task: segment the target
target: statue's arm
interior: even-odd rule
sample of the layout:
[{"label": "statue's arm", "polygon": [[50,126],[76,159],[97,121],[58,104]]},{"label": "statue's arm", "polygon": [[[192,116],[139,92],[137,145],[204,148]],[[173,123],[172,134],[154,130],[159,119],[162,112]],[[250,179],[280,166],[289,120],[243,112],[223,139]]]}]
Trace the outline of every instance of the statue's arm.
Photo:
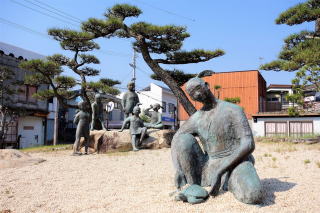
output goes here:
[{"label": "statue's arm", "polygon": [[92,119],[94,119],[96,108],[96,106],[94,102],[92,105]]},{"label": "statue's arm", "polygon": [[122,128],[118,131],[121,132],[122,132],[127,123],[130,122],[130,118],[131,116],[127,118],[126,118],[123,123]]},{"label": "statue's arm", "polygon": [[78,125],[79,121],[79,113],[80,115],[79,111],[75,116],[74,120],[74,124],[77,125]]},{"label": "statue's arm", "polygon": [[123,110],[124,113],[127,113],[125,112],[126,98],[126,93],[125,93],[122,98],[121,103]]},{"label": "statue's arm", "polygon": [[136,99],[137,103],[140,103],[138,94],[136,92]]},{"label": "statue's arm", "polygon": [[162,114],[160,113],[158,113],[158,123],[157,121],[156,125],[162,123]]},{"label": "statue's arm", "polygon": [[250,155],[254,150],[255,146],[251,130],[245,114],[241,108],[237,106],[233,113],[233,118],[234,118],[231,122],[233,123],[235,135],[235,138],[239,138],[239,146],[234,150],[232,154],[227,157],[221,164],[215,172],[213,173],[212,178],[210,194],[214,196],[218,194],[221,182],[221,176],[226,172],[237,165],[242,160]]}]

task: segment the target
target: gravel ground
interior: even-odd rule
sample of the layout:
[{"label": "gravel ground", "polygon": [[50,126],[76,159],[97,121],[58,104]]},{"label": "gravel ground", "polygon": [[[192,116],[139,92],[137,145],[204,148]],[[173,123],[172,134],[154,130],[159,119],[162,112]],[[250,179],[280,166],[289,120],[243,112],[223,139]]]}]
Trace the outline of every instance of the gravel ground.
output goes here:
[{"label": "gravel ground", "polygon": [[119,153],[81,156],[70,156],[71,150],[53,152],[31,153],[31,156],[46,159],[46,162],[21,168],[12,168],[0,170],[0,212],[7,210],[14,212],[155,212],[271,212],[320,212],[320,168],[317,164],[320,160],[320,145],[291,145],[283,143],[274,144],[258,142],[254,154],[256,161],[256,168],[264,188],[265,196],[264,202],[262,207],[249,206],[239,202],[231,193],[220,190],[220,194],[216,198],[211,197],[204,203],[196,205],[174,201],[174,197],[169,197],[169,193],[175,190],[173,179],[174,174],[170,149],[152,150],[142,150],[138,152]]}]

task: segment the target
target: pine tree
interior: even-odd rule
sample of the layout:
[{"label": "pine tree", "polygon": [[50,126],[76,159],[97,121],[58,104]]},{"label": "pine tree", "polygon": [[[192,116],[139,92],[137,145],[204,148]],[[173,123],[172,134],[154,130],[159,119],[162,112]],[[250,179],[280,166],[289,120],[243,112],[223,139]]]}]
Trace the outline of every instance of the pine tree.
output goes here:
[{"label": "pine tree", "polygon": [[309,0],[305,2],[295,5],[279,15],[279,17],[275,20],[276,24],[286,24],[290,26],[301,24],[307,22],[315,21],[315,32],[304,30],[299,33],[290,35],[284,39],[285,44],[283,46],[278,56],[278,59],[262,65],[260,67],[261,70],[274,71],[285,71],[292,72],[296,71],[296,75],[292,82],[296,89],[296,93],[302,93],[308,83],[315,84],[317,92],[319,91],[320,63],[320,38],[319,40],[320,32],[320,0]]},{"label": "pine tree", "polygon": [[[121,82],[110,79],[101,79],[97,82],[87,82],[86,77],[98,76],[101,71],[84,65],[91,64],[98,64],[101,62],[93,55],[83,53],[100,48],[98,44],[92,41],[93,35],[89,33],[79,31],[55,28],[53,28],[48,30],[48,34],[52,36],[56,40],[60,42],[61,49],[71,51],[75,54],[73,58],[69,58],[61,54],[56,54],[47,57],[47,60],[38,59],[22,62],[19,64],[20,68],[30,71],[33,74],[26,76],[25,83],[30,85],[47,84],[51,85],[51,89],[39,91],[32,96],[40,100],[47,100],[51,98],[56,97],[61,105],[65,108],[78,108],[78,106],[69,104],[63,102],[63,99],[71,99],[80,95],[90,108],[89,112],[91,113],[91,102],[95,93],[99,93],[103,94],[108,93],[113,95],[117,95],[121,92],[113,86]],[[63,75],[63,66],[67,67],[70,69],[81,79],[80,82],[74,77]],[[81,85],[80,94],[75,94],[72,90],[77,85]]]},{"label": "pine tree", "polygon": [[[190,51],[181,50],[184,40],[190,36],[190,34],[186,32],[187,28],[183,26],[170,25],[160,26],[144,22],[140,22],[134,23],[128,26],[124,23],[124,20],[129,17],[138,17],[142,12],[138,7],[127,4],[117,4],[112,7],[107,9],[107,11],[104,15],[106,19],[89,18],[87,21],[82,23],[82,30],[93,34],[95,38],[103,37],[108,38],[115,36],[122,38],[133,38],[136,40],[133,44],[135,50],[142,54],[144,60],[157,77],[161,79],[172,91],[189,115],[191,115],[196,112],[196,109],[189,100],[186,95],[180,87],[181,83],[177,82],[174,76],[177,76],[175,71],[168,72],[162,68],[159,64],[168,64],[172,65],[177,64],[184,64],[204,62],[216,57],[219,57],[225,54],[224,50],[219,49],[212,51],[201,49],[197,49]],[[161,55],[162,54],[166,55],[165,59],[158,58],[154,59],[149,55],[153,53]]]}]

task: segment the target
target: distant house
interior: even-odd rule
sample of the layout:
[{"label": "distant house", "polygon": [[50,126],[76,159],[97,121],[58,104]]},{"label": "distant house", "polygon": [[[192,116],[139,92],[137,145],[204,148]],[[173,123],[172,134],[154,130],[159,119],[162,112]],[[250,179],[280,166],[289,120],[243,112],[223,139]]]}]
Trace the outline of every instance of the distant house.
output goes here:
[{"label": "distant house", "polygon": [[[208,82],[210,86],[210,90],[215,94],[215,97],[224,100],[224,98],[232,98],[239,97],[241,102],[238,105],[244,108],[245,113],[249,122],[250,126],[252,125],[252,115],[257,113],[258,111],[262,110],[267,98],[266,87],[266,82],[262,75],[260,74],[258,70],[250,70],[246,71],[242,71],[222,72],[211,74],[213,75],[202,78],[205,82]],[[180,103],[178,109],[179,113],[180,126],[183,125],[184,121],[188,119],[189,117],[185,110]],[[189,100],[193,103],[197,110],[201,109],[203,105],[201,103],[192,101],[189,97]],[[221,89],[214,91],[214,85],[222,85]],[[185,85],[181,88],[185,91]]]},{"label": "distant house", "polygon": [[[13,97],[14,104],[8,106],[13,110],[18,110],[25,109],[28,115],[24,117],[16,117],[14,121],[10,124],[5,142],[5,147],[20,148],[26,148],[32,146],[37,146],[42,145],[46,142],[47,118],[50,113],[48,110],[48,101],[41,101],[31,97],[32,95],[38,91],[48,89],[48,85],[44,84],[40,84],[35,86],[25,85],[19,86],[25,93],[18,94]],[[26,75],[30,74],[29,72],[19,68],[19,63],[22,61],[40,58],[44,60],[45,56],[11,45],[1,42],[0,43],[0,65],[8,67],[14,71],[15,75],[13,81],[18,80],[23,81]]]},{"label": "distant house", "polygon": [[302,114],[297,117],[293,117],[288,115],[288,108],[293,107],[297,110],[302,108],[295,103],[285,101],[285,96],[288,94],[294,94],[293,85],[282,85],[272,84],[267,87],[267,102],[260,107],[260,111],[252,115],[253,119],[253,124],[252,128],[254,136],[267,137],[277,136],[286,137],[295,137],[308,134],[309,135],[316,133],[320,133],[320,114],[315,109],[320,108],[320,103],[311,103],[314,99],[315,92],[312,91],[312,85],[305,88],[307,88],[305,100],[306,105],[312,104],[312,108],[305,108],[306,111],[310,111],[310,113]]}]

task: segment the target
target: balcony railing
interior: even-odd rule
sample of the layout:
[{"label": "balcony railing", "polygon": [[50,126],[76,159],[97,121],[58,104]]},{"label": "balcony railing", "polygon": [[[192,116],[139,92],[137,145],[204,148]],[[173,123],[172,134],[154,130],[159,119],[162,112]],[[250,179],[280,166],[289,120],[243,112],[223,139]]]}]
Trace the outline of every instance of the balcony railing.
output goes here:
[{"label": "balcony railing", "polygon": [[280,113],[286,114],[288,110],[288,108],[293,107],[294,107],[296,111],[299,110],[303,109],[310,112],[313,111],[320,111],[320,102],[316,102],[308,101],[310,102],[305,102],[305,107],[300,106],[299,107],[297,103],[287,102],[274,102],[260,103],[259,106],[259,110],[258,114],[263,114],[265,113],[270,114],[274,113],[275,114],[282,114]]}]

